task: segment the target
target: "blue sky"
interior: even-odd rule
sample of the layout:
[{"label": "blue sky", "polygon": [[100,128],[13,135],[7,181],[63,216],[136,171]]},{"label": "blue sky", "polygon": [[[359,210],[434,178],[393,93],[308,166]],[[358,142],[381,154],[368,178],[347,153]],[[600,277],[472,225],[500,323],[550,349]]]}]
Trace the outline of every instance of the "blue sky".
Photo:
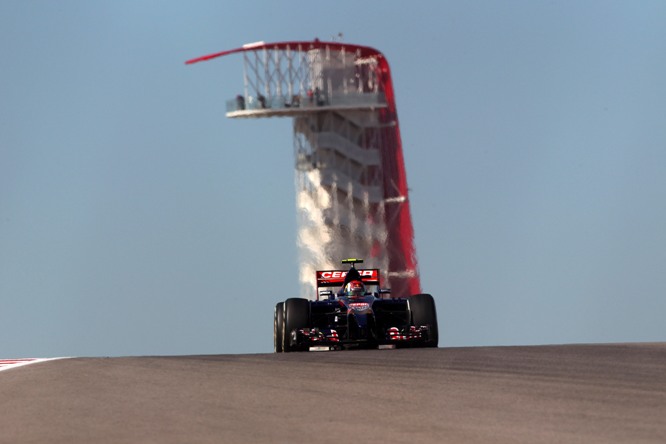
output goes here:
[{"label": "blue sky", "polygon": [[666,57],[666,2],[599,1],[415,2],[309,2],[128,1],[0,1],[0,323],[0,357],[100,356],[215,353],[256,353],[272,351],[272,313],[275,302],[298,294],[292,132],[290,119],[225,120],[225,101],[242,90],[242,63],[240,55],[186,67],[186,59],[256,41],[327,39],[342,32],[346,42],[376,47],[386,55],[392,68],[405,155],[422,286],[437,298],[441,346],[666,341]]}]

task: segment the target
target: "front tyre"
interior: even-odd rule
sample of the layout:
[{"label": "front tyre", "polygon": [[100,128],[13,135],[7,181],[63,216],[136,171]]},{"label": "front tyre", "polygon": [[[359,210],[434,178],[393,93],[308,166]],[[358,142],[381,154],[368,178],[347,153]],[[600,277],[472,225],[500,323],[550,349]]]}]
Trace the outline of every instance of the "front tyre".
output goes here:
[{"label": "front tyre", "polygon": [[408,298],[412,320],[412,325],[416,326],[417,328],[421,326],[429,326],[429,332],[428,339],[423,346],[430,347],[438,347],[438,327],[435,303],[433,297],[429,294],[417,294]]},{"label": "front tyre", "polygon": [[283,340],[284,308],[284,304],[285,303],[281,302],[276,305],[274,313],[274,351],[277,353],[283,352]]},{"label": "front tyre", "polygon": [[282,337],[282,351],[287,352],[298,351],[299,348],[297,344],[292,344],[292,332],[308,327],[310,320],[310,301],[306,299],[296,298],[290,298],[285,301],[284,306]]}]

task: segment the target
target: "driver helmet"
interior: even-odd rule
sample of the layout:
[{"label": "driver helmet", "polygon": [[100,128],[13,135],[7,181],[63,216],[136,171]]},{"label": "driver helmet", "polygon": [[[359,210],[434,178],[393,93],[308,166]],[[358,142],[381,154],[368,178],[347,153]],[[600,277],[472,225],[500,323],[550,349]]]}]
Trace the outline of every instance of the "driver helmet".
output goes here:
[{"label": "driver helmet", "polygon": [[345,289],[345,294],[348,296],[363,296],[365,293],[365,287],[363,283],[359,280],[353,280],[346,284]]}]

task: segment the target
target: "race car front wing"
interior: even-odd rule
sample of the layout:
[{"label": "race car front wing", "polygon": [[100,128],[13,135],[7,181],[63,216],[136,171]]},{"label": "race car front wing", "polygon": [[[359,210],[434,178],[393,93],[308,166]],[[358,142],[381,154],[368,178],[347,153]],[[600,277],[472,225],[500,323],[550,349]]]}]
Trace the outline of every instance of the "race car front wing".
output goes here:
[{"label": "race car front wing", "polygon": [[290,335],[290,346],[310,351],[322,351],[339,350],[349,348],[366,348],[389,349],[400,347],[404,347],[417,346],[427,341],[429,337],[430,326],[410,326],[402,329],[395,327],[391,327],[386,330],[383,338],[375,341],[364,339],[347,339],[341,338],[336,329],[305,328],[292,331]]}]

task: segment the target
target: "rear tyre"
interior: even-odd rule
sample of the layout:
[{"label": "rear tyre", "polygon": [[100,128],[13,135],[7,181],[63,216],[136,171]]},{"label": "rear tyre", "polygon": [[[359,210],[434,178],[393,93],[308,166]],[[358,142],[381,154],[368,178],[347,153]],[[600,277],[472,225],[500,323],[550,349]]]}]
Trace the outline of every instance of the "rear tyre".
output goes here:
[{"label": "rear tyre", "polygon": [[281,302],[276,305],[274,313],[274,352],[279,353],[283,351],[283,338],[284,308],[284,304],[285,303]]},{"label": "rear tyre", "polygon": [[429,326],[430,330],[428,339],[423,346],[428,347],[438,347],[438,327],[435,303],[433,297],[429,294],[416,294],[408,298],[412,319],[412,325],[417,327],[422,326]]},{"label": "rear tyre", "polygon": [[299,351],[298,345],[291,345],[292,331],[309,327],[310,309],[310,301],[306,299],[296,298],[290,298],[285,301],[284,306],[282,337],[282,351],[285,352]]}]

